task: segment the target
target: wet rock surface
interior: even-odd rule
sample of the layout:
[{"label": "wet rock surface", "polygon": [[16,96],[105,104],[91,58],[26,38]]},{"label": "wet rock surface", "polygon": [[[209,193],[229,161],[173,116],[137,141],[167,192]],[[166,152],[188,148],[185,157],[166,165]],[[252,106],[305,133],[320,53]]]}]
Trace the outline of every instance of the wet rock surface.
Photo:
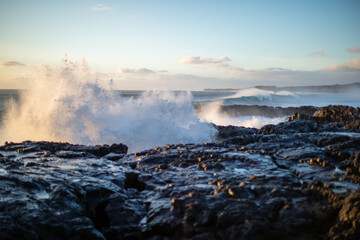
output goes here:
[{"label": "wet rock surface", "polygon": [[65,143],[37,142],[8,143],[0,148],[0,239],[360,239],[360,133],[353,129],[344,129],[343,125],[322,123],[311,119],[297,119],[274,126],[266,126],[261,129],[252,129],[237,127],[218,127],[217,139],[213,143],[168,145],[132,154],[126,154],[127,149],[125,145],[84,146]]},{"label": "wet rock surface", "polygon": [[316,107],[311,106],[291,107],[277,107],[262,105],[230,105],[228,106],[221,106],[221,110],[226,113],[230,116],[236,117],[241,116],[261,116],[271,118],[288,116],[293,114],[295,113],[299,113],[307,115],[312,115],[319,109]]},{"label": "wet rock surface", "polygon": [[[319,108],[312,106],[288,107],[278,107],[262,105],[224,105],[220,107],[219,112],[226,115],[231,117],[248,116],[259,116],[271,118],[284,117],[298,113],[310,116],[314,114]],[[201,111],[203,105],[198,103],[195,107],[196,111]]]},{"label": "wet rock surface", "polygon": [[318,123],[327,124],[337,125],[339,127],[346,129],[355,129],[360,130],[360,108],[358,107],[354,108],[354,107],[339,105],[331,105],[326,107],[321,108],[313,113],[313,115],[309,114],[304,114],[299,112],[294,114],[293,116],[289,118],[290,121],[295,120],[311,120]]}]

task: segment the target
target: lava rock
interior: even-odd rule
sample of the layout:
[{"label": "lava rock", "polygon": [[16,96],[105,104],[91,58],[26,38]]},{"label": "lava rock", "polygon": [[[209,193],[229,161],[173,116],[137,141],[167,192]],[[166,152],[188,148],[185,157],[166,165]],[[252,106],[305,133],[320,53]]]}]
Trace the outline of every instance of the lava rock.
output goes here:
[{"label": "lava rock", "polygon": [[358,107],[356,108],[348,106],[338,105],[328,105],[330,106],[323,107],[318,110],[311,116],[303,115],[305,114],[296,113],[292,116],[288,118],[288,121],[301,120],[311,120],[320,123],[332,124],[337,123],[337,126],[346,129],[355,129],[360,130],[360,108]]},{"label": "lava rock", "polygon": [[[329,118],[325,113],[330,114],[338,108],[329,107],[320,111],[316,116],[307,117],[299,114],[289,121],[275,125],[268,125],[258,130],[231,126],[225,127],[217,126],[218,131],[217,138],[212,143],[167,145],[127,155],[127,147],[121,144],[89,146],[50,142],[34,142],[8,143],[0,148],[0,239],[220,239],[360,239],[360,233],[360,134],[355,128],[343,129],[357,110],[350,108],[340,108],[345,115],[341,117]],[[335,121],[345,121],[339,124]]]}]

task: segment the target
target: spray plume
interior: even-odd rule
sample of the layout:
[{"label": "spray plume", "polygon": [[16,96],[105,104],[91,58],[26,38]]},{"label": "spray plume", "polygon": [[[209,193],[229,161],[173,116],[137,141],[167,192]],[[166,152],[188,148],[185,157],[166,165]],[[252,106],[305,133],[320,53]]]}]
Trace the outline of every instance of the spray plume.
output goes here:
[{"label": "spray plume", "polygon": [[210,141],[214,130],[210,125],[199,120],[191,103],[191,93],[175,94],[171,92],[162,92],[156,91],[146,92],[138,98],[122,98],[113,91],[105,90],[104,85],[90,72],[86,63],[75,63],[65,59],[60,67],[52,68],[43,66],[38,70],[39,76],[31,89],[24,92],[21,96],[21,100],[17,103],[13,102],[8,109],[3,119],[2,134],[3,141],[20,141],[24,140],[47,141],[64,141],[83,144],[108,144],[119,142],[127,144],[132,152],[166,144],[185,143],[197,143]]}]

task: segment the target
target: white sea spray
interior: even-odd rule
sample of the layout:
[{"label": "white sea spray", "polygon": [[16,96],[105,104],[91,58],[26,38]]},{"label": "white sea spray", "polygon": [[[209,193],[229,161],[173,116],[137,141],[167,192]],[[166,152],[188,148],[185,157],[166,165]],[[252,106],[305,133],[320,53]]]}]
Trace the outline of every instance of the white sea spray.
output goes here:
[{"label": "white sea spray", "polygon": [[231,116],[225,112],[221,110],[222,101],[215,101],[202,105],[198,110],[198,115],[201,120],[224,126],[230,125],[243,127],[260,128],[265,125],[270,124],[277,124],[285,120],[285,117],[270,118],[259,116],[236,116],[238,117]]},{"label": "white sea spray", "polygon": [[20,101],[10,104],[3,119],[1,133],[1,141],[21,141],[25,140],[44,141],[63,141],[82,144],[108,144],[121,142],[129,146],[129,150],[133,152],[167,144],[192,143],[210,142],[215,130],[207,123],[202,121],[197,117],[191,102],[191,94],[186,92],[176,94],[172,92],[156,91],[146,92],[138,98],[125,98],[115,95],[111,91],[105,90],[104,84],[88,68],[86,62],[74,63],[65,59],[60,67],[54,68],[43,66],[39,69],[39,76],[31,89],[22,93]]}]

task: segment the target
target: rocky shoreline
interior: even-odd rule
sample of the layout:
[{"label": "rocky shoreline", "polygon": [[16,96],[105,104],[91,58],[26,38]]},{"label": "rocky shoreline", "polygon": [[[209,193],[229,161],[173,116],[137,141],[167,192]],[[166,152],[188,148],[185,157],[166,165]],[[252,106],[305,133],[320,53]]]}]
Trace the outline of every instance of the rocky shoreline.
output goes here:
[{"label": "rocky shoreline", "polygon": [[122,144],[95,146],[72,145],[68,143],[38,142],[7,143],[0,148],[0,239],[196,239],[360,239],[360,146],[359,109],[343,106],[329,106],[318,110],[311,116],[296,113],[285,122],[256,129],[230,126],[226,127],[216,126],[219,132],[213,143],[168,145],[132,154],[127,154],[127,147]]},{"label": "rocky shoreline", "polygon": [[[314,114],[319,108],[312,106],[288,107],[277,107],[262,105],[220,105],[219,108],[219,113],[224,114],[231,117],[250,116],[258,116],[270,118],[284,117],[292,115],[296,113],[300,113],[301,114],[310,116]],[[196,104],[194,106],[197,112],[201,112],[203,107],[208,105],[206,104]]]}]

